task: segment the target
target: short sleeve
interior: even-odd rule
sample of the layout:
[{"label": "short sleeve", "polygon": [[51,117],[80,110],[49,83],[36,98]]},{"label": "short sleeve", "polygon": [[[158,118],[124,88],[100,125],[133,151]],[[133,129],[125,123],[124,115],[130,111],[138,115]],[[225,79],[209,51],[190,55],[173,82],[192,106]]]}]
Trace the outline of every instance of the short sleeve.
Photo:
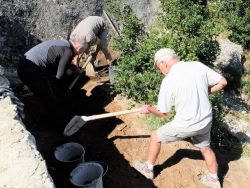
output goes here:
[{"label": "short sleeve", "polygon": [[221,80],[222,76],[218,73],[210,68],[206,66],[206,72],[209,86],[211,86],[215,85]]},{"label": "short sleeve", "polygon": [[161,84],[159,95],[158,94],[158,99],[157,108],[160,112],[165,113],[169,112],[174,104],[174,98],[172,90],[173,92],[173,87],[171,87],[171,84],[167,78],[164,78]]}]

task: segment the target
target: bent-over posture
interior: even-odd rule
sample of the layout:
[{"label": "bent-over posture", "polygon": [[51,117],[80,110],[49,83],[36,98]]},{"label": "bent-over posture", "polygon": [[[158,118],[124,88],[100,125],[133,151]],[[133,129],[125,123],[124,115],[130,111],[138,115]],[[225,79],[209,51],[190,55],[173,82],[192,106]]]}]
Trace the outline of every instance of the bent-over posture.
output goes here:
[{"label": "bent-over posture", "polygon": [[48,109],[52,110],[52,107],[58,103],[62,94],[63,80],[65,73],[67,69],[71,63],[73,58],[78,54],[82,52],[82,44],[74,43],[70,41],[64,40],[49,40],[39,44],[32,48],[24,54],[24,57],[18,65],[17,72],[20,80],[24,82],[36,96],[38,96]]},{"label": "bent-over posture", "polygon": [[[79,23],[78,24],[72,32],[70,36],[70,40],[73,41],[80,42],[83,44],[85,53],[88,54],[89,52],[90,47],[96,44],[97,44],[97,48],[93,54],[92,55],[94,59],[95,59],[100,49],[103,53],[104,53],[105,57],[109,64],[112,60],[112,58],[110,53],[108,49],[108,36],[109,30],[108,32],[108,27],[105,22],[105,21],[102,17],[98,16],[88,16]],[[78,65],[78,64],[77,60],[73,61]]]}]

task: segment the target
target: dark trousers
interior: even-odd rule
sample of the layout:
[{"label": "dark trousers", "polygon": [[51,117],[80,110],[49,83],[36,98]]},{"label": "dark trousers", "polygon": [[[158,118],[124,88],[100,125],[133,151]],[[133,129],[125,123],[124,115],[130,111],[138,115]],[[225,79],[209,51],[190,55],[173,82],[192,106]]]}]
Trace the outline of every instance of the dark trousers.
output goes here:
[{"label": "dark trousers", "polygon": [[51,81],[45,70],[32,62],[30,60],[24,59],[19,64],[17,69],[17,73],[21,81],[25,83],[34,94],[40,98],[45,105],[45,106],[49,108],[57,104],[59,101],[55,94],[53,90]]}]

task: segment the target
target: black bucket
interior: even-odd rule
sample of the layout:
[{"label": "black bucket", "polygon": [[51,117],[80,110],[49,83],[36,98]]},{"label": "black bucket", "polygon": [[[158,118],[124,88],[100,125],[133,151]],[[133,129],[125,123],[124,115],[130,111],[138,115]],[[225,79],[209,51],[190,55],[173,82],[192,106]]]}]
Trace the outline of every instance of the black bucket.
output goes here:
[{"label": "black bucket", "polygon": [[111,84],[115,84],[116,83],[115,78],[117,76],[118,72],[118,70],[116,66],[109,66],[109,79]]},{"label": "black bucket", "polygon": [[69,142],[57,147],[54,152],[54,155],[57,161],[58,168],[64,170],[65,172],[69,172],[78,164],[85,161],[84,160],[85,151],[82,145],[78,143],[73,142]]},{"label": "black bucket", "polygon": [[103,188],[103,183],[102,178],[106,173],[108,168],[106,165],[106,169],[105,172],[101,162],[97,162],[93,161],[95,162],[88,162],[80,163],[70,174],[70,180],[71,184],[75,187],[88,188]]}]

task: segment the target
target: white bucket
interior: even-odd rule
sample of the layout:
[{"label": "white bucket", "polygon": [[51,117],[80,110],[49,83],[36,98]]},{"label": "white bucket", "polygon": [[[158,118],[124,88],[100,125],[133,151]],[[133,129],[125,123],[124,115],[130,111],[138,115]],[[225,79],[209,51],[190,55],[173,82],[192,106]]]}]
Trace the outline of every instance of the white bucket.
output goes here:
[{"label": "white bucket", "polygon": [[81,163],[71,172],[70,177],[70,181],[75,187],[88,188],[103,188],[103,185],[102,178],[105,174],[107,171],[104,173],[103,166],[96,162],[84,162],[86,163]]},{"label": "white bucket", "polygon": [[54,154],[55,158],[63,164],[61,165],[70,165],[72,166],[77,164],[81,162],[84,162],[84,159],[85,151],[82,145],[74,142],[71,142],[64,144],[56,148]]}]

